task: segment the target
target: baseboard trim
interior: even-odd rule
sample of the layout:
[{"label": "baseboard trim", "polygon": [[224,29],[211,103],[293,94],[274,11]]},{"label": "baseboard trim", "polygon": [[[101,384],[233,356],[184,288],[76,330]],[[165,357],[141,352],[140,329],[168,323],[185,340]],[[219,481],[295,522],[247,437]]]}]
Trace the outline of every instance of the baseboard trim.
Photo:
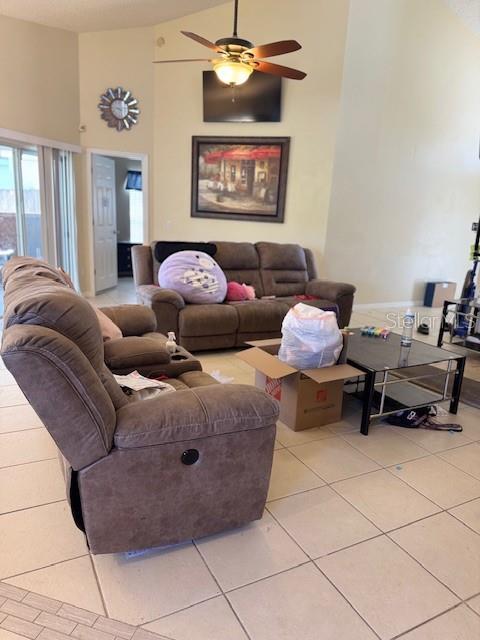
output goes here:
[{"label": "baseboard trim", "polygon": [[353,311],[365,310],[370,309],[387,308],[414,307],[423,306],[423,300],[413,300],[408,301],[384,302],[353,304]]}]

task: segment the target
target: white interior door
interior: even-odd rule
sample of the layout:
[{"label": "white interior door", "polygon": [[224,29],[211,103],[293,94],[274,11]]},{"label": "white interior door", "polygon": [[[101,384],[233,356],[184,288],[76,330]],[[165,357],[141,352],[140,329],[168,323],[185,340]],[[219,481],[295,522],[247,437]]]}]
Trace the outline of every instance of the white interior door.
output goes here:
[{"label": "white interior door", "polygon": [[92,160],[93,223],[94,230],[95,288],[97,292],[116,286],[118,278],[117,265],[117,232],[115,178],[115,164],[112,159],[103,156],[93,155]]}]

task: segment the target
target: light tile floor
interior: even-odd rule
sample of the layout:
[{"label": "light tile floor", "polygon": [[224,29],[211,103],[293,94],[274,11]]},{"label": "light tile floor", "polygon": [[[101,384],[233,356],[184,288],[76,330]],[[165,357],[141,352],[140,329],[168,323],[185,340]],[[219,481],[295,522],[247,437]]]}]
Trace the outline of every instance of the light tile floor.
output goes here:
[{"label": "light tile floor", "polygon": [[[159,637],[177,640],[362,640],[400,638],[407,640],[479,640],[480,630],[480,411],[462,405],[457,418],[464,426],[463,434],[400,429],[380,424],[372,428],[368,439],[358,434],[360,411],[356,401],[347,400],[341,423],[297,433],[279,423],[267,508],[262,519],[238,530],[127,559],[124,555],[90,556],[82,536],[74,526],[63,491],[63,482],[52,440],[0,362],[0,640],[38,639],[45,640],[154,640]],[[253,371],[230,351],[201,355],[205,371],[217,371],[239,383],[253,384]],[[130,281],[121,281],[119,288],[95,298],[99,306],[135,301]],[[401,314],[401,310],[376,309],[354,313],[351,326],[387,324],[386,313]],[[469,354],[466,376],[480,380],[480,354]]]}]

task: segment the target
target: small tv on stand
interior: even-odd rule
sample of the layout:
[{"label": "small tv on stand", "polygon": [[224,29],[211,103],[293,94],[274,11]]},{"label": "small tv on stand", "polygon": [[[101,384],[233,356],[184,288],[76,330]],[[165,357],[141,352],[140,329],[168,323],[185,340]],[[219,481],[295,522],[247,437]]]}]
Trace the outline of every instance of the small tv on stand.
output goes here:
[{"label": "small tv on stand", "polygon": [[214,71],[203,71],[203,122],[279,122],[281,118],[281,93],[282,85],[280,77],[258,72],[254,72],[244,84],[232,88],[219,81]]}]

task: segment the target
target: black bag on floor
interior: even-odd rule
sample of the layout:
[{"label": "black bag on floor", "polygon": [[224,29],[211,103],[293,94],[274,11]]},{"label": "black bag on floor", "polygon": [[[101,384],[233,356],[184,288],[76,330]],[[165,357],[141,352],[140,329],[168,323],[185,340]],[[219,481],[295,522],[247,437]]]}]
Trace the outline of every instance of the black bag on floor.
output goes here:
[{"label": "black bag on floor", "polygon": [[387,417],[387,422],[392,425],[407,428],[419,428],[435,430],[460,432],[464,429],[461,425],[453,423],[447,424],[438,422],[432,418],[437,415],[437,410],[435,406],[427,406],[414,409],[408,409],[398,412]]}]

